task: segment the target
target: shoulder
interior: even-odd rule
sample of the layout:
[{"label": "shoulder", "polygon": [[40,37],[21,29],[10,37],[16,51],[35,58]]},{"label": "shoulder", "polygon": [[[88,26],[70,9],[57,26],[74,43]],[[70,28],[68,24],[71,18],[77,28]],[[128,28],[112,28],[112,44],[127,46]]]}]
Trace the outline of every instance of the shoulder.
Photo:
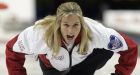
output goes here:
[{"label": "shoulder", "polygon": [[85,17],[84,16],[84,20],[87,25],[92,32],[94,37],[92,38],[96,39],[93,41],[98,43],[96,43],[96,46],[100,48],[104,48],[108,50],[110,50],[116,52],[123,50],[127,50],[128,48],[126,43],[123,37],[115,30],[111,28],[108,28],[104,26],[100,23],[99,22],[89,18]]},{"label": "shoulder", "polygon": [[104,26],[99,22],[90,18],[86,17],[84,17],[84,19],[86,26],[90,29],[93,34],[101,35],[101,36],[105,33],[106,29],[106,27]]},{"label": "shoulder", "polygon": [[102,29],[106,28],[99,22],[90,18],[86,17],[84,17],[85,24],[89,27],[96,29],[98,29],[102,31],[101,29]]},{"label": "shoulder", "polygon": [[43,51],[39,49],[46,47],[45,44],[43,36],[44,34],[43,30],[39,28],[35,28],[35,26],[31,26],[27,28],[20,33],[18,37],[16,42],[13,47],[14,51],[23,53],[30,54],[40,53]]},{"label": "shoulder", "polygon": [[32,26],[31,26],[22,31],[19,35],[19,38],[25,38],[35,40],[33,39],[38,39],[42,37],[43,37],[44,32],[43,28],[37,27],[34,25]]}]

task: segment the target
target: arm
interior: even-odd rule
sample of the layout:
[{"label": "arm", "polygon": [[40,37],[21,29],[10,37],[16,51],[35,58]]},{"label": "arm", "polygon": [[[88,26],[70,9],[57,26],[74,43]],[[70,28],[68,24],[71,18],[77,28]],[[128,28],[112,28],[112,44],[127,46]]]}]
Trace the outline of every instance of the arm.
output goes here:
[{"label": "arm", "polygon": [[137,48],[138,50],[136,43],[130,39],[130,38],[125,35],[121,33],[121,35],[125,40],[128,46],[128,50],[124,51],[119,51],[118,53],[120,54],[119,63],[120,64],[115,65],[116,70],[114,71],[120,75],[131,75],[131,74],[133,71],[135,67],[137,60],[138,52]]},{"label": "arm", "polygon": [[20,53],[14,52],[12,47],[13,47],[14,44],[17,40],[18,36],[15,37],[6,44],[6,63],[9,75],[28,75],[26,74],[26,70],[23,66],[25,61],[25,54],[24,53]]}]

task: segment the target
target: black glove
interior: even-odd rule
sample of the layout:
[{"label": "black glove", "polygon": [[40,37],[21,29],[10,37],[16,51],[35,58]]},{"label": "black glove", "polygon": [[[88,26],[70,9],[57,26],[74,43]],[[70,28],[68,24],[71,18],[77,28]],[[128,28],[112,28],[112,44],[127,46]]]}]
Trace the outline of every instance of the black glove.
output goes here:
[{"label": "black glove", "polygon": [[115,73],[111,73],[111,75],[119,75],[121,74]]}]

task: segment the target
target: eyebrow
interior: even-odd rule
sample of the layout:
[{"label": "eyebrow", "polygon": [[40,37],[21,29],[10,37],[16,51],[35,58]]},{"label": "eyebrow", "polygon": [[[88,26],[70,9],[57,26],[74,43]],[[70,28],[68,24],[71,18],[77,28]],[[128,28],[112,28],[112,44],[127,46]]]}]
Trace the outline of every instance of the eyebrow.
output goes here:
[{"label": "eyebrow", "polygon": [[[81,23],[79,22],[74,22],[77,23]],[[68,23],[66,22],[65,22],[63,23]]]}]

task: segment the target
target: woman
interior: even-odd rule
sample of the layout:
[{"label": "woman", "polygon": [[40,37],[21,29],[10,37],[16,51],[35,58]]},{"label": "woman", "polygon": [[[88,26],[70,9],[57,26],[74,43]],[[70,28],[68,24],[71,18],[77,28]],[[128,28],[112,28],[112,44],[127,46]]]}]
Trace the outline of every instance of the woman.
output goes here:
[{"label": "woman", "polygon": [[104,27],[103,25],[89,18],[85,17],[83,17],[81,8],[80,7],[77,3],[73,2],[68,2],[60,5],[57,9],[56,16],[48,16],[43,19],[38,21],[32,26],[27,28],[22,32],[18,35],[9,41],[6,46],[6,61],[9,74],[10,75],[27,75],[26,72],[25,68],[23,67],[25,59],[25,54],[35,54],[39,55],[39,59],[41,68],[43,73],[43,75],[93,75],[95,71],[99,69],[104,66],[107,61],[111,58],[114,52],[118,53],[121,55],[119,60],[119,64],[115,65],[116,71],[110,75],[130,75],[132,72],[136,64],[137,56],[137,45],[129,38],[125,35],[121,33],[119,33],[112,29]]}]

